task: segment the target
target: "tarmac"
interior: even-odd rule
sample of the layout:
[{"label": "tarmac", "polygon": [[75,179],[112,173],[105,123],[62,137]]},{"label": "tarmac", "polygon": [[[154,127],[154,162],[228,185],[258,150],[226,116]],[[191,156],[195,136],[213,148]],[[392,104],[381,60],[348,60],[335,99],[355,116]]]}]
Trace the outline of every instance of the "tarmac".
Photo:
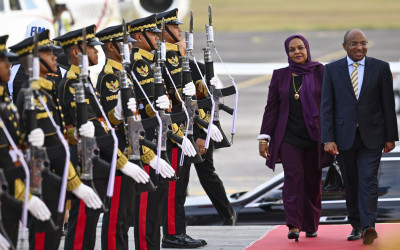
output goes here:
[{"label": "tarmac", "polygon": [[[243,249],[264,235],[270,230],[276,227],[274,226],[266,226],[261,226],[187,226],[187,234],[197,239],[203,239],[207,241],[207,245],[196,249],[213,250],[239,250]],[[96,241],[95,250],[101,250],[101,227],[98,227]],[[134,249],[134,239],[133,226],[129,232],[129,249]],[[22,246],[20,241],[17,249],[25,250],[29,250],[27,239]],[[62,237],[59,248],[60,250],[64,249],[64,241],[65,237]]]}]

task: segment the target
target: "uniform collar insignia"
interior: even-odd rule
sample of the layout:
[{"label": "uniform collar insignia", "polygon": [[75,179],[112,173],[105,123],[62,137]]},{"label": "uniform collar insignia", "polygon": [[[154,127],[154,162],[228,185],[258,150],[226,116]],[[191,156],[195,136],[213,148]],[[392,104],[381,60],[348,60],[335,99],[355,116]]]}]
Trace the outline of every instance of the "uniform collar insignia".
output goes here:
[{"label": "uniform collar insignia", "polygon": [[41,89],[42,88],[46,90],[52,90],[53,88],[54,83],[53,82],[40,77],[39,80],[32,83],[32,87],[37,90]]},{"label": "uniform collar insignia", "polygon": [[153,61],[154,57],[154,55],[152,53],[142,49],[139,49],[138,52],[141,56],[146,58],[151,61]]},{"label": "uniform collar insignia", "polygon": [[79,66],[71,64],[71,66],[67,73],[67,79],[78,79],[78,76],[80,72]]},{"label": "uniform collar insignia", "polygon": [[119,71],[123,70],[122,69],[122,64],[118,62],[111,59],[107,59],[106,66],[105,64],[104,72],[107,74],[113,74],[114,72],[113,68],[114,68]]},{"label": "uniform collar insignia", "polygon": [[166,43],[166,50],[168,51],[172,50],[173,51],[178,51],[178,45],[169,43]]}]

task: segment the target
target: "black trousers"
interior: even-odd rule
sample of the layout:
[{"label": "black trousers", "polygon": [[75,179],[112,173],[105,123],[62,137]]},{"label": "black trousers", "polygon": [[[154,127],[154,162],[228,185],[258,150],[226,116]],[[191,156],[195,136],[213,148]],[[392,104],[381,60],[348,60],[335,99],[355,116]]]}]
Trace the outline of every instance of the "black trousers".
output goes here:
[{"label": "black trousers", "polygon": [[62,229],[63,223],[64,213],[60,214],[58,212],[58,200],[56,201],[44,201],[46,205],[49,209],[51,213],[51,217],[57,227],[55,231],[51,229],[48,224],[49,222],[44,223],[39,221],[31,216],[30,216],[28,225],[29,229],[29,250],[37,250],[42,249],[49,250],[58,249],[60,242],[62,234]]},{"label": "black trousers", "polygon": [[123,174],[119,174],[115,178],[114,191],[109,210],[103,215],[102,230],[102,235],[101,239],[102,245],[102,249],[115,250],[129,250],[128,241],[128,232],[134,218],[135,188],[135,181],[131,178]]},{"label": "black trousers", "polygon": [[135,243],[135,249],[160,250],[160,230],[161,220],[165,206],[167,197],[167,188],[168,182],[157,180],[160,178],[155,173],[155,171],[148,165],[143,165],[144,169],[149,174],[152,181],[157,187],[156,191],[146,192],[142,192],[136,195],[135,208],[135,223],[134,227]]},{"label": "black trousers", "polygon": [[[176,234],[186,233],[186,217],[184,208],[184,204],[186,199],[186,194],[190,173],[190,165],[185,165],[181,168],[178,167],[178,174],[179,178],[176,182],[176,184],[170,183],[168,191],[168,201],[167,212],[164,216],[163,233],[171,235]],[[213,142],[210,141],[209,149],[207,151],[205,160],[201,163],[194,164],[201,184],[206,193],[212,202],[222,220],[224,221],[230,219],[233,215],[234,211],[227,197],[223,183],[215,171],[213,157]],[[171,160],[172,165],[175,160]],[[179,161],[179,156],[177,160]]]},{"label": "black trousers", "polygon": [[175,147],[168,152],[168,156],[170,160],[171,165],[175,171],[178,178],[178,181],[172,181],[168,182],[168,196],[167,201],[166,208],[163,215],[163,232],[165,235],[186,234],[186,217],[184,208],[184,204],[186,200],[187,191],[186,193],[189,180],[190,170],[190,164],[183,164],[183,166],[179,166],[180,157],[182,152],[181,148]]},{"label": "black trousers", "polygon": [[9,238],[14,246],[17,247],[18,240],[19,226],[20,222],[21,214],[16,212],[12,207],[5,203],[2,203],[1,209],[2,221],[4,229]]},{"label": "black trousers", "polygon": [[[65,238],[65,242],[64,249],[76,250],[77,249],[91,250],[95,248],[96,234],[96,230],[99,217],[100,213],[95,212],[87,213],[86,207],[83,201],[75,197],[71,201],[71,208],[69,216],[68,225],[68,233]],[[95,187],[99,196],[101,200],[104,200],[107,191],[108,179],[95,179],[94,182]]]},{"label": "black trousers", "polygon": [[357,131],[355,142],[353,146],[348,150],[339,150],[339,154],[337,158],[342,174],[345,186],[346,194],[346,204],[349,215],[348,218],[351,225],[355,228],[360,228],[362,229],[368,226],[374,227],[377,214],[378,192],[378,171],[383,147],[375,150],[367,149],[364,144],[358,130]]}]

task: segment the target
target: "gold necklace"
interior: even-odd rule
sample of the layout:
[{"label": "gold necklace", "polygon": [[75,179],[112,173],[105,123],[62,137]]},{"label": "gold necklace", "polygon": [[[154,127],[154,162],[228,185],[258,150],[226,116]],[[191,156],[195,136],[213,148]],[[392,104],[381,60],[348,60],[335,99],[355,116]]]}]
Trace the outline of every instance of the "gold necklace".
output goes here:
[{"label": "gold necklace", "polygon": [[292,76],[293,82],[293,87],[295,92],[294,97],[294,99],[298,100],[300,98],[299,94],[300,88],[301,90],[302,85],[300,86],[298,90],[296,90],[294,79],[294,76]]}]

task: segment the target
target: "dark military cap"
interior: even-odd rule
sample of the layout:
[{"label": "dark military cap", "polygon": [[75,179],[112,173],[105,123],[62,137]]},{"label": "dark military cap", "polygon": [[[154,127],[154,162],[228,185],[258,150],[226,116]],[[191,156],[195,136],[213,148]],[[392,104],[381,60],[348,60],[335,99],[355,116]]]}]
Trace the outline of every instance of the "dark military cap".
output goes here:
[{"label": "dark military cap", "polygon": [[[59,42],[60,44],[64,49],[73,45],[83,44],[82,43],[83,38],[82,36],[82,32],[83,28],[76,30],[67,33],[61,36],[54,38],[54,40]],[[90,25],[92,26],[85,27],[86,31],[86,37],[87,45],[93,46],[98,45],[103,45],[103,43],[98,41],[96,38],[95,33],[96,29],[96,25]]]},{"label": "dark military cap", "polygon": [[[33,36],[25,39],[19,43],[10,47],[11,51],[16,53],[19,57],[22,57],[26,55],[31,54],[33,53],[34,45],[34,38]],[[53,44],[53,43],[49,38],[49,30],[46,30],[38,34],[38,49],[39,51],[48,50],[59,49],[61,48],[57,46]]]},{"label": "dark military cap", "polygon": [[0,36],[0,57],[6,57],[11,58],[11,57],[15,58],[19,56],[18,55],[12,52],[8,52],[6,45],[6,43],[8,39],[9,36],[7,35],[3,35],[5,36]]},{"label": "dark military cap", "polygon": [[176,25],[183,24],[182,22],[178,20],[178,9],[176,8],[174,9],[169,11],[161,12],[163,13],[158,13],[156,17],[157,19],[157,25],[159,25],[160,27],[162,20],[163,17],[165,22],[167,24],[174,24]]},{"label": "dark military cap", "polygon": [[[123,41],[123,26],[121,23],[120,25],[112,26],[104,29],[96,33],[96,37],[100,40],[99,41],[106,43],[107,42],[118,41]],[[137,41],[129,36],[130,24],[127,24],[127,35],[128,33],[127,40],[129,42],[135,42]]]},{"label": "dark military cap", "polygon": [[131,33],[147,31],[152,32],[160,33],[162,31],[158,29],[156,23],[156,14],[155,14],[150,15],[150,16],[139,19],[137,19],[131,22],[130,25],[131,27],[129,31]]}]

